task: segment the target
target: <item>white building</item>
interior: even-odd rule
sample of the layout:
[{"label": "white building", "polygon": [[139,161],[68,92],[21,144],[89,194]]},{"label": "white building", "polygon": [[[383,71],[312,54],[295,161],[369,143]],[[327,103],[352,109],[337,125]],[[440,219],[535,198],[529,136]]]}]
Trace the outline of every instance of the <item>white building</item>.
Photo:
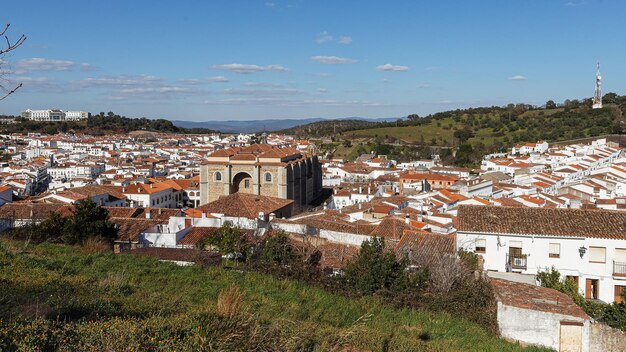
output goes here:
[{"label": "white building", "polygon": [[58,109],[36,110],[27,109],[21,113],[21,117],[31,120],[36,121],[50,121],[54,122],[61,121],[75,121],[84,120],[88,118],[88,113],[83,111],[63,111]]},{"label": "white building", "polygon": [[563,275],[577,282],[579,291],[584,297],[608,302],[621,301],[621,293],[626,287],[626,213],[609,211],[592,210],[530,208],[460,206],[458,213],[457,247],[477,253],[483,257],[485,271],[514,272],[533,275],[540,271],[545,271],[553,267]]}]

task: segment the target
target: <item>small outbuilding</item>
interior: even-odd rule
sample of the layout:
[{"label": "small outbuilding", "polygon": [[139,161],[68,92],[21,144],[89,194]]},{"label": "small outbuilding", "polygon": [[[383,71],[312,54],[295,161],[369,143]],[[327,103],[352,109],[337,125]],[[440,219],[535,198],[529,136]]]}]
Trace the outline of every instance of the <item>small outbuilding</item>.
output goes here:
[{"label": "small outbuilding", "polygon": [[556,290],[528,284],[498,279],[490,279],[497,301],[497,319],[500,333],[503,338],[520,342],[525,345],[536,345],[551,348],[557,351],[586,352],[590,351],[590,317],[569,296]]}]

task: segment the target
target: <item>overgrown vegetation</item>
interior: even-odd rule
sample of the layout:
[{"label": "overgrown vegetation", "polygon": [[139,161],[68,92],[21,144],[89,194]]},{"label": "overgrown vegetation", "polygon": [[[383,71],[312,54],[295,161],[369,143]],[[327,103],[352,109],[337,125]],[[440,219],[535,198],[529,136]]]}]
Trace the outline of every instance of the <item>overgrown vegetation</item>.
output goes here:
[{"label": "overgrown vegetation", "polygon": [[89,241],[100,241],[110,244],[117,236],[117,230],[112,222],[109,221],[108,211],[91,200],[87,199],[79,202],[73,209],[70,216],[64,216],[55,212],[51,213],[48,217],[39,223],[34,223],[12,229],[8,235],[14,238],[39,243],[43,242],[84,245]]},{"label": "overgrown vegetation", "polygon": [[576,282],[570,278],[562,278],[559,271],[553,267],[549,270],[538,272],[537,277],[540,281],[542,286],[554,289],[564,293],[571,297],[575,303],[582,307],[585,312],[592,318],[603,322],[612,327],[626,331],[626,291],[622,291],[622,302],[618,303],[614,303],[607,304],[593,300],[587,300],[580,294]]},{"label": "overgrown vegetation", "polygon": [[496,338],[478,325],[463,319],[462,314],[429,313],[417,310],[392,308],[374,296],[346,297],[301,282],[253,272],[228,271],[221,268],[180,267],[150,258],[106,253],[87,254],[74,246],[51,244],[27,245],[23,242],[0,240],[0,351],[84,351],[88,350],[183,351],[346,351],[361,350],[384,351],[522,351],[522,347]]}]

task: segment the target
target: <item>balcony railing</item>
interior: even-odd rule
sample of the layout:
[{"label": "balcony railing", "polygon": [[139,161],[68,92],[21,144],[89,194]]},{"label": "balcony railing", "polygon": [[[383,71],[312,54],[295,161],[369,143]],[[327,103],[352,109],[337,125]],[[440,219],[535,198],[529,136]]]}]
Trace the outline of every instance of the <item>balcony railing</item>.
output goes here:
[{"label": "balcony railing", "polygon": [[618,262],[614,261],[613,266],[613,275],[616,276],[622,276],[626,277],[626,262]]},{"label": "balcony railing", "polygon": [[527,268],[527,255],[507,255],[507,259],[506,266],[507,271],[518,270],[526,270]]}]

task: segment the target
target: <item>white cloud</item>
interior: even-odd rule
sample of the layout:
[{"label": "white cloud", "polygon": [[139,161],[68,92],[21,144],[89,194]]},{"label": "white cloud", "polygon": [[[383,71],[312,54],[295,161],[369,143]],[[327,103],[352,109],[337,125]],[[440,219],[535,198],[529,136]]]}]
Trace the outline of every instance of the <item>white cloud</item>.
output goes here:
[{"label": "white cloud", "polygon": [[283,84],[267,82],[247,82],[246,81],[245,86],[252,87],[257,87],[276,88],[281,88],[285,86]]},{"label": "white cloud", "polygon": [[318,88],[317,91],[319,93],[328,93],[329,91],[328,89],[324,88]]},{"label": "white cloud", "polygon": [[87,63],[81,63],[80,67],[81,71],[86,72],[90,72],[95,71],[99,68],[95,66]]},{"label": "white cloud", "polygon": [[348,58],[344,58],[335,56],[314,56],[310,59],[312,60],[319,63],[326,64],[343,64],[352,63],[356,62],[356,60]]},{"label": "white cloud", "polygon": [[225,70],[230,71],[235,73],[246,74],[259,72],[266,71],[271,71],[284,72],[288,70],[281,65],[274,64],[265,66],[263,66],[252,64],[248,64],[232,63],[230,64],[223,64],[213,65],[212,68],[221,70]]},{"label": "white cloud", "polygon": [[276,4],[273,2],[265,2],[265,6],[270,7],[274,7]]},{"label": "white cloud", "polygon": [[213,76],[208,78],[208,81],[213,82],[229,82],[229,79],[223,76]]},{"label": "white cloud", "polygon": [[226,77],[222,76],[212,76],[214,77],[209,77],[205,79],[181,79],[177,80],[178,83],[190,85],[196,85],[212,83],[216,82],[219,83],[227,82],[229,81]]},{"label": "white cloud", "polygon": [[287,88],[272,88],[250,89],[234,88],[224,89],[224,93],[233,95],[254,96],[281,96],[302,94],[303,92],[299,90],[295,89]]},{"label": "white cloud", "polygon": [[409,68],[407,66],[395,65],[393,65],[388,63],[386,64],[377,66],[376,69],[380,71],[384,71],[401,72],[408,71]]},{"label": "white cloud", "polygon": [[428,83],[422,83],[418,85],[418,88],[423,88],[421,89],[429,88],[432,86]]},{"label": "white cloud", "polygon": [[318,34],[316,39],[316,43],[320,44],[332,41],[334,37],[327,32],[325,31]]},{"label": "white cloud", "polygon": [[575,7],[580,6],[586,4],[586,1],[569,1],[565,4],[566,6]]},{"label": "white cloud", "polygon": [[352,38],[349,36],[341,36],[338,41],[339,44],[347,45],[352,43]]},{"label": "white cloud", "polygon": [[175,84],[170,84],[159,77],[148,75],[120,75],[118,76],[111,76],[89,77],[83,79],[72,81],[68,85],[70,89],[103,89],[105,93],[109,95],[108,98],[114,100],[161,100],[175,97],[196,95],[207,93],[199,87],[194,87],[189,85],[199,84],[194,80],[180,80]]},{"label": "white cloud", "polygon": [[74,69],[75,65],[74,61],[62,60],[58,60],[42,58],[31,58],[27,59],[18,60],[14,65],[15,70],[14,73],[19,74],[36,71],[69,71]]},{"label": "white cloud", "polygon": [[514,75],[514,76],[507,78],[510,80],[519,81],[523,81],[529,79],[525,76],[521,75]]}]

